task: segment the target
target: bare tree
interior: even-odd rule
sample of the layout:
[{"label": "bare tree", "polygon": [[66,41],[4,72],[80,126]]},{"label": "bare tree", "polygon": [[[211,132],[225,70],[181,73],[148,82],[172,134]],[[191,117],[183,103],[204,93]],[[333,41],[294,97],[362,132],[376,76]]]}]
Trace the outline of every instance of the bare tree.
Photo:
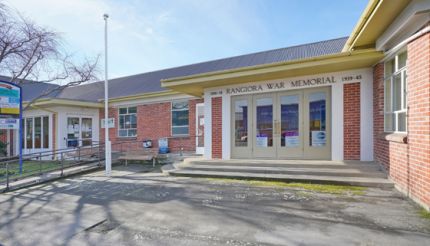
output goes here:
[{"label": "bare tree", "polygon": [[40,26],[24,17],[17,12],[11,10],[4,4],[0,1],[0,74],[10,77],[10,82],[21,84],[28,80],[32,80],[40,82],[56,82],[62,84],[61,86],[49,89],[27,104],[27,108],[38,99],[50,95],[51,93],[60,91],[69,86],[75,86],[85,82],[97,79],[99,55],[92,59],[85,58],[83,62],[78,64],[73,61],[73,57],[63,49],[61,36],[57,33]]}]

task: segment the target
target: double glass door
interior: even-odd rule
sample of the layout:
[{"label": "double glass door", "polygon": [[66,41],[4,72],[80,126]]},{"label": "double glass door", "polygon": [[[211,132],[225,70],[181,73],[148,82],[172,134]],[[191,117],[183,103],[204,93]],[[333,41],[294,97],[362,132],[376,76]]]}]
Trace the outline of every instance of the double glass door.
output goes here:
[{"label": "double glass door", "polygon": [[255,95],[238,96],[232,98],[232,158],[258,158],[281,159],[330,159],[331,155],[330,122],[330,92],[329,88],[316,88],[318,89],[297,90],[285,92]]}]

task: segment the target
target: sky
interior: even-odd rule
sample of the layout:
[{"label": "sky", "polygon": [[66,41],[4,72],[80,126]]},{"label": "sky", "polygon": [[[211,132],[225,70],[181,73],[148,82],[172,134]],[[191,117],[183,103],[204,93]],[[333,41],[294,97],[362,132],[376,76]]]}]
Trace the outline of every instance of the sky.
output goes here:
[{"label": "sky", "polygon": [[61,33],[66,49],[76,55],[76,59],[104,54],[104,27],[103,14],[108,12],[109,68],[109,77],[114,78],[228,57],[347,36],[349,35],[367,4],[367,0],[228,0],[3,0],[6,4],[40,25]]}]

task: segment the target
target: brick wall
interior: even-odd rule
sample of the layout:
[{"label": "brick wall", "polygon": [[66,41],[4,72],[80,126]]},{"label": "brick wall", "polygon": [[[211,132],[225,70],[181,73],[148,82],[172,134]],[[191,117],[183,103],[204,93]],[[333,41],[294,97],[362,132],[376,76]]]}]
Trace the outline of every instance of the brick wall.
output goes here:
[{"label": "brick wall", "polygon": [[429,210],[430,204],[430,34],[427,34],[409,43],[407,47],[408,54],[407,69],[408,78],[407,83],[408,97],[407,95],[408,115],[408,132],[407,137],[399,134],[384,134],[384,88],[383,81],[384,69],[383,64],[377,64],[374,69],[374,144],[375,160],[385,167],[389,175],[399,189]]},{"label": "brick wall", "polygon": [[222,98],[220,97],[215,97],[213,98],[212,99],[212,150],[212,158],[222,158]]},{"label": "brick wall", "polygon": [[411,42],[407,47],[408,55],[408,60],[407,69],[408,78],[407,82],[408,86],[408,134],[409,156],[410,178],[409,189],[413,196],[418,198],[430,207],[430,33],[427,34]]},{"label": "brick wall", "polygon": [[[114,150],[118,150],[122,147],[123,149],[141,149],[143,140],[149,139],[153,141],[154,152],[158,147],[158,139],[160,138],[169,137],[169,147],[172,152],[178,152],[181,148],[185,151],[195,151],[196,140],[195,139],[195,108],[197,103],[203,102],[203,99],[194,99],[189,101],[189,136],[177,137],[172,137],[171,132],[171,102],[154,103],[141,105],[137,105],[137,136],[132,138],[128,137],[118,137],[118,128],[119,123],[118,114],[118,108],[109,108],[109,118],[115,118],[115,128],[109,129],[109,136]],[[104,141],[104,128],[100,128],[100,141]],[[100,119],[104,119],[104,109],[100,109]],[[118,143],[123,141],[131,142],[120,146]]]},{"label": "brick wall", "polygon": [[344,148],[344,160],[360,160],[360,83],[359,82],[355,83],[344,84]]}]

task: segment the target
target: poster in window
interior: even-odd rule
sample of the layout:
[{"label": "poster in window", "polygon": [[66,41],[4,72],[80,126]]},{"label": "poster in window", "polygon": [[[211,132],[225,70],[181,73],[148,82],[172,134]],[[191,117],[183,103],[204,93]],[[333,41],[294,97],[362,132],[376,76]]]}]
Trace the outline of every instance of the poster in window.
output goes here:
[{"label": "poster in window", "polygon": [[256,146],[259,147],[267,147],[268,145],[268,139],[267,135],[261,134],[262,135],[257,135],[256,140]]},{"label": "poster in window", "polygon": [[312,138],[311,145],[311,146],[315,147],[324,146],[326,145],[326,132],[324,131],[312,131],[311,140]]},{"label": "poster in window", "polygon": [[285,146],[288,147],[298,147],[300,145],[299,132],[297,131],[286,131],[284,137],[285,135]]}]

